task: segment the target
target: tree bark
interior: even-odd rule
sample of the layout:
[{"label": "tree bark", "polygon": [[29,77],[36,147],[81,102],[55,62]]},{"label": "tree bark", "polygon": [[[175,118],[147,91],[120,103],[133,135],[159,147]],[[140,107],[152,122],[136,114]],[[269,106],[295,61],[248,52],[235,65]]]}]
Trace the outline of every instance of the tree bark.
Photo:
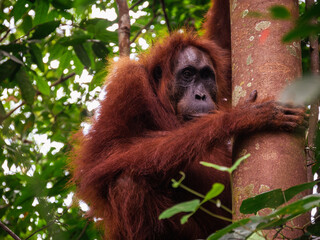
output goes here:
[{"label": "tree bark", "polygon": [[118,28],[119,48],[120,57],[125,56],[129,56],[130,54],[130,21],[128,5],[126,0],[116,0],[119,14],[118,19],[118,23],[119,27]]},{"label": "tree bark", "polygon": [[[232,101],[233,107],[243,103],[254,89],[258,91],[258,100],[269,99],[276,99],[281,90],[289,83],[301,74],[302,70],[301,63],[301,53],[300,42],[282,43],[280,38],[294,26],[294,21],[275,20],[268,17],[268,9],[275,5],[282,5],[288,9],[295,20],[299,14],[298,0],[280,0],[258,1],[244,0],[240,1],[230,0],[232,55],[232,70],[233,88]],[[307,181],[306,160],[304,149],[304,137],[299,133],[271,132],[267,131],[248,135],[237,136],[234,143],[234,161],[248,152],[252,156],[239,166],[233,177],[233,208],[235,212],[234,219],[238,220],[245,217],[239,210],[241,203],[245,199],[267,191],[279,188],[284,189]],[[308,216],[303,216],[293,221],[293,225],[301,227],[308,221]],[[293,238],[298,236],[303,232],[294,230],[284,232],[286,237]],[[249,12],[261,13],[262,17],[252,17]],[[259,215],[267,214],[269,210],[262,210]],[[274,232],[265,233],[272,236]]]}]

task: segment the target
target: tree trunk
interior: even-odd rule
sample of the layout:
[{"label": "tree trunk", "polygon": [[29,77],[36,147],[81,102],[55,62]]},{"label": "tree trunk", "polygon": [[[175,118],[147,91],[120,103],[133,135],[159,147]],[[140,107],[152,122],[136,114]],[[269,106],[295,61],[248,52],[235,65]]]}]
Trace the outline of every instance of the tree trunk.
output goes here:
[{"label": "tree trunk", "polygon": [[129,56],[130,52],[130,19],[128,5],[126,0],[116,0],[119,14],[118,19],[118,31],[119,45],[119,49],[120,57],[125,56]]},{"label": "tree trunk", "polygon": [[[275,5],[283,5],[289,10],[294,20],[298,17],[299,11],[298,1],[292,0],[280,0],[258,1],[244,0],[240,1],[235,0],[230,1],[231,15],[232,67],[233,90],[232,99],[233,106],[243,103],[253,90],[258,90],[258,100],[269,99],[276,99],[281,90],[289,83],[301,74],[301,55],[300,42],[282,43],[280,38],[294,26],[294,21],[275,20],[268,17],[268,9]],[[234,148],[234,160],[247,153],[252,154],[235,172],[233,178],[233,208],[235,212],[234,219],[238,220],[244,217],[239,210],[241,203],[245,199],[267,191],[279,188],[284,189],[307,181],[306,164],[306,159],[304,151],[304,137],[296,133],[276,132],[261,132],[256,134],[239,136],[235,139]],[[309,220],[307,215],[294,220],[293,226],[302,226]],[[302,231],[287,231],[283,233],[288,237],[293,238],[300,235]],[[250,12],[261,13],[263,17],[253,17]],[[263,210],[259,215],[267,214],[269,211]],[[273,231],[266,234],[273,235]]]}]

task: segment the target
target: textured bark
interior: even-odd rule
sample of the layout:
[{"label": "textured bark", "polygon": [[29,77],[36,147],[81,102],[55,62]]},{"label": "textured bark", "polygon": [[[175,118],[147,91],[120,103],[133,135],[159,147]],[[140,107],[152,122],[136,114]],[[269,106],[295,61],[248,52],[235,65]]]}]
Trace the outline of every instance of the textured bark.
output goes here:
[{"label": "textured bark", "polygon": [[[288,32],[294,25],[294,21],[287,21],[270,19],[267,14],[270,7],[276,5],[283,5],[289,10],[294,18],[298,17],[298,1],[292,0],[271,0],[267,1],[235,0],[230,0],[232,53],[232,69],[233,89],[232,100],[233,106],[243,103],[253,90],[258,90],[258,101],[266,98],[271,99],[276,99],[281,90],[289,83],[301,74],[301,55],[300,42],[282,43],[281,39],[284,33]],[[234,220],[240,219],[244,217],[239,210],[242,200],[276,188],[286,189],[290,187],[307,181],[306,164],[306,159],[304,151],[304,140],[301,134],[280,132],[265,132],[239,136],[235,139],[234,150],[234,160],[247,153],[252,155],[234,172],[233,205],[235,211]],[[307,215],[297,219],[293,222],[294,226],[302,226],[309,220]],[[291,238],[300,235],[302,231],[285,231],[286,236]],[[262,13],[262,17],[251,17],[249,12],[257,12]],[[268,213],[266,211],[261,211],[259,215]],[[269,231],[270,235],[275,233]]]},{"label": "textured bark", "polygon": [[116,0],[119,13],[118,23],[119,27],[118,28],[119,48],[120,56],[129,56],[130,52],[130,21],[128,5],[126,0]]}]

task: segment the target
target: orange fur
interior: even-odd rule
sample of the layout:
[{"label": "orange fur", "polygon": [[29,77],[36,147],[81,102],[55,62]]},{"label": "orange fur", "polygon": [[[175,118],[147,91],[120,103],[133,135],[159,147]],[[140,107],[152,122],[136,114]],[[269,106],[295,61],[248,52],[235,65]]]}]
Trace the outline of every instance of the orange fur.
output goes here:
[{"label": "orange fur", "polygon": [[[212,159],[213,162],[223,165],[230,165],[230,153],[226,149],[227,136],[221,138],[221,142],[216,144],[211,143],[211,137],[207,134],[215,134],[215,130],[207,128],[208,120],[181,125],[176,116],[168,96],[172,79],[172,68],[176,54],[183,48],[192,45],[208,53],[211,57],[215,68],[219,91],[218,95],[221,99],[225,94],[229,64],[229,57],[228,52],[224,51],[211,41],[199,38],[191,34],[174,33],[164,41],[154,46],[149,53],[143,54],[138,62],[124,58],[112,67],[106,83],[107,96],[101,103],[101,107],[98,118],[94,122],[88,135],[83,136],[79,147],[76,151],[73,160],[74,171],[73,178],[77,185],[77,193],[80,198],[89,203],[91,209],[89,215],[103,218],[106,224],[106,235],[113,239],[192,239],[200,236],[204,237],[211,232],[225,225],[225,222],[209,220],[204,214],[197,214],[185,225],[181,226],[177,217],[169,220],[159,221],[158,217],[160,213],[174,204],[192,197],[188,193],[172,190],[170,180],[179,177],[178,172],[182,170],[187,172],[186,183],[205,194],[210,188],[213,182],[217,181],[225,184],[227,188],[226,192],[222,197],[226,205],[230,206],[229,180],[227,175],[198,166],[198,161]],[[155,93],[152,71],[158,64],[162,69],[163,73],[159,90]],[[216,208],[215,212],[222,211]]]}]

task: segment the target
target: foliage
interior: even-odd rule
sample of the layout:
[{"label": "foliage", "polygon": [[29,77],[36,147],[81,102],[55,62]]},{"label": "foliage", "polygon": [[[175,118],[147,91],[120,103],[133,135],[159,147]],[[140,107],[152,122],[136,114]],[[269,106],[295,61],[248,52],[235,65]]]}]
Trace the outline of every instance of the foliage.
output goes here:
[{"label": "foliage", "polygon": [[[275,236],[281,232],[279,231],[289,226],[286,225],[289,221],[297,217],[310,211],[314,208],[320,206],[320,194],[309,195],[285,206],[278,208],[275,207],[280,205],[276,198],[274,200],[273,196],[274,192],[268,192],[257,196],[253,199],[247,199],[250,203],[252,209],[248,208],[249,211],[241,213],[253,213],[266,207],[261,207],[260,200],[268,195],[268,206],[276,209],[271,214],[263,216],[254,216],[237,221],[225,228],[220,230],[208,237],[209,240],[222,239],[246,239],[255,234],[262,239],[266,239],[263,234],[262,230],[276,229]],[[303,237],[309,237],[313,235],[313,237],[319,236],[317,231],[313,230],[320,226],[319,221],[314,224],[309,226],[304,232]],[[295,191],[291,189],[285,190],[290,194]],[[285,235],[283,239],[287,239]],[[257,209],[256,207],[260,205]]]},{"label": "foliage", "polygon": [[[118,48],[117,32],[113,30],[117,20],[111,14],[116,8],[115,2],[110,0],[97,1],[89,0],[0,0],[0,92],[0,162],[2,168],[0,172],[0,220],[22,239],[101,239],[101,233],[93,227],[93,223],[82,217],[85,213],[85,204],[81,207],[71,204],[74,188],[68,185],[70,174],[67,169],[68,155],[71,146],[70,136],[84,124],[86,117],[91,116],[97,99],[103,94],[101,87],[106,73],[105,66],[117,56]],[[132,22],[131,33],[131,57],[135,57],[136,52],[140,52],[153,42],[156,37],[163,36],[167,33],[160,1],[144,1],[132,0],[128,6],[134,6],[131,13]],[[209,6],[209,0],[193,1],[189,0],[165,0],[171,28],[176,29],[184,25],[199,30],[205,13]],[[187,212],[191,215],[199,208],[203,202],[218,194],[222,187],[214,184],[213,190],[202,201],[198,200]],[[267,220],[248,219],[231,226],[229,230],[235,232],[240,223],[252,226],[269,221],[272,217]],[[305,70],[309,68],[308,45],[303,41],[303,65]],[[301,201],[302,209],[307,204],[313,205],[319,200],[318,195]],[[287,12],[279,7],[272,10],[275,17],[286,16]],[[316,154],[318,161],[320,157],[320,135],[318,133]],[[316,235],[319,228],[316,224],[307,229],[312,234]],[[0,239],[12,239],[5,231],[0,230]],[[310,33],[305,31],[300,36],[297,30],[293,37],[303,37]],[[319,33],[319,29],[314,26],[306,28]],[[318,171],[320,162],[314,166],[314,172]],[[96,10],[107,11],[103,16]],[[318,17],[319,11],[315,11],[311,14]],[[302,19],[298,27],[306,24]],[[214,200],[213,204],[222,204]]]},{"label": "foliage", "polygon": [[[301,193],[313,187],[320,182],[320,181],[311,182],[298,185],[285,190],[277,189],[260,194],[244,200],[240,208],[241,214],[255,214],[254,216],[248,217],[237,221],[209,236],[207,240],[230,239],[247,239],[251,237],[251,239],[267,239],[261,230],[266,230],[275,229],[275,237],[279,234],[281,230],[287,227],[290,228],[286,224],[293,219],[312,210],[313,208],[320,207],[320,194],[311,194],[288,204],[291,199]],[[173,180],[173,187],[180,187],[190,192],[203,199],[202,202],[199,198],[192,200],[177,204],[161,213],[158,219],[166,219],[180,213],[186,213],[181,218],[181,224],[185,224],[188,220],[196,211],[201,210],[211,215],[212,217],[226,220],[231,222],[231,220],[212,213],[205,209],[201,205],[209,201],[219,207],[230,212],[232,211],[225,208],[219,200],[212,200],[221,194],[224,189],[224,185],[219,183],[214,183],[211,190],[204,196],[188,188],[181,183],[184,179],[184,173],[182,177],[179,181]],[[310,222],[307,228],[303,230],[303,237],[307,238],[313,236],[320,236],[319,232],[320,222],[316,222],[312,224]],[[202,164],[208,167],[212,167],[218,170],[232,173],[241,162],[250,156],[249,154],[237,160],[232,167],[228,168],[208,163]],[[258,212],[265,209],[272,210],[268,215],[259,216]],[[282,237],[286,239],[283,235]]]},{"label": "foliage", "polygon": [[[202,205],[210,200],[214,204],[219,207],[223,207],[227,211],[231,213],[231,211],[222,205],[220,201],[213,201],[212,199],[220,195],[223,191],[225,187],[222,183],[214,183],[208,193],[204,196],[190,189],[186,186],[181,183],[185,179],[185,174],[181,172],[182,176],[179,181],[172,179],[172,186],[175,188],[181,187],[190,192],[204,199],[202,201],[196,199],[178,204],[166,210],[160,214],[159,219],[164,219],[169,218],[179,213],[185,212],[190,214],[184,215],[181,219],[181,224],[186,223],[191,216],[198,210],[200,209],[205,211],[214,217],[228,221],[232,222],[233,221],[222,216],[216,215],[203,208]],[[202,165],[216,169],[220,171],[224,171],[229,173],[231,179],[232,172],[236,169],[239,164],[250,156],[250,154],[247,154],[236,161],[230,168],[206,162],[200,162]]]},{"label": "foliage", "polygon": [[318,2],[317,2],[307,11],[302,14],[296,23],[296,27],[294,29],[284,36],[283,40],[286,41],[290,41],[294,39],[301,38],[305,38],[311,35],[318,35],[320,31],[320,23],[312,21],[312,19],[316,19],[320,18],[320,3]]}]

